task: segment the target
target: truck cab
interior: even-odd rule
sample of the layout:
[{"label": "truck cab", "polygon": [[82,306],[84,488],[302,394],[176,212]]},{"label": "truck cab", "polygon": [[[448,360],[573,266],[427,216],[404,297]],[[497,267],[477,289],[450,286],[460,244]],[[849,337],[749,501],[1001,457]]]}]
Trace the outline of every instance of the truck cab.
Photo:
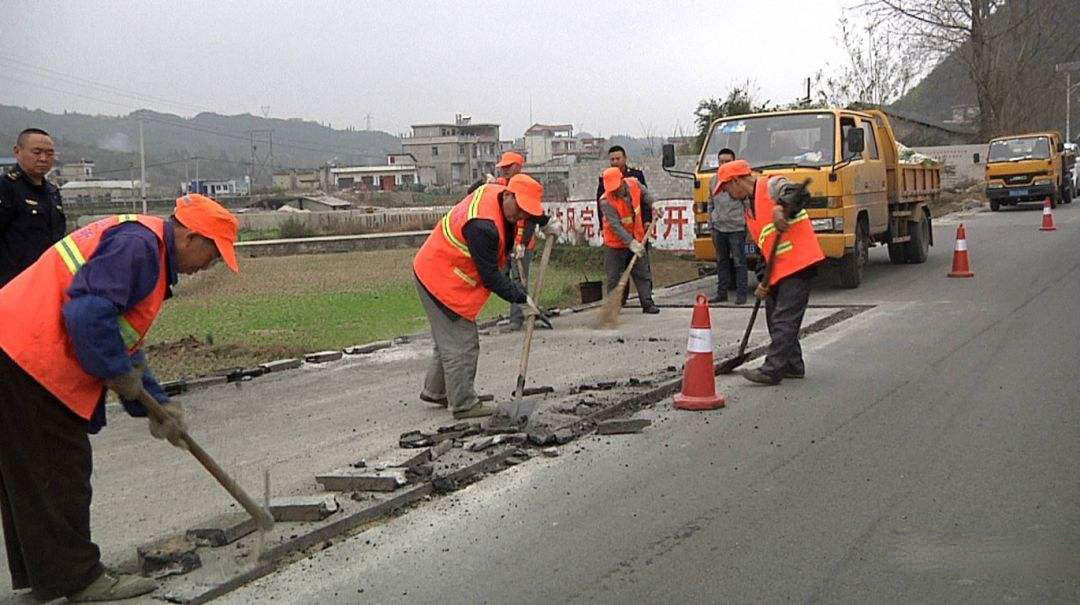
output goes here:
[{"label": "truck cab", "polygon": [[[855,111],[836,109],[824,109],[764,113],[722,118],[712,123],[694,171],[695,255],[700,261],[716,259],[709,229],[707,207],[721,149],[733,149],[737,157],[747,160],[758,177],[782,176],[793,182],[807,181],[812,200],[806,209],[828,263],[836,267],[840,286],[854,288],[861,284],[871,245],[888,244],[890,260],[895,263],[924,262],[932,239],[928,201],[937,195],[940,185],[940,168],[899,164],[897,146],[887,117],[879,111]],[[665,150],[665,167],[674,163],[673,150]]]},{"label": "truck cab", "polygon": [[994,138],[989,144],[986,161],[986,192],[992,211],[997,211],[1003,206],[1027,202],[1042,202],[1049,198],[1052,208],[1061,202],[1070,203],[1073,197],[1071,170],[1076,156],[1066,152],[1060,134],[1054,131],[1048,131]]}]

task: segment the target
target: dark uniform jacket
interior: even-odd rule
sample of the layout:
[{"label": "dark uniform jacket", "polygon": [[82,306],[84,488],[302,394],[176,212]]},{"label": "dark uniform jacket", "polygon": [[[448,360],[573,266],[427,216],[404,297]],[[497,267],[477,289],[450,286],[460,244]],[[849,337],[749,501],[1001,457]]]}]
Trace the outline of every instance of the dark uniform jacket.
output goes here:
[{"label": "dark uniform jacket", "polygon": [[18,167],[0,177],[0,288],[34,262],[46,249],[64,237],[66,230],[66,219],[63,211],[60,192],[56,186],[46,181],[41,186],[35,185]]},{"label": "dark uniform jacket", "polygon": [[[603,211],[601,207],[600,201],[604,193],[603,177],[598,177],[598,188],[596,198],[597,204],[598,228],[602,228],[603,220]],[[628,167],[627,166],[622,176],[636,178],[641,185],[647,186],[644,173],[640,169]],[[647,208],[643,207],[642,214],[643,224],[648,225],[652,220],[652,206]]]}]

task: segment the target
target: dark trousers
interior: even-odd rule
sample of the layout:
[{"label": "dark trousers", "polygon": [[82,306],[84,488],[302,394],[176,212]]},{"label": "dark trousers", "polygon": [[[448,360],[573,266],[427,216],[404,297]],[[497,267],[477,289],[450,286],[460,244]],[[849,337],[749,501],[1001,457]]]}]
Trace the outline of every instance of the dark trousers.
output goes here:
[{"label": "dark trousers", "polygon": [[730,264],[734,265],[736,291],[737,295],[743,297],[747,296],[748,286],[747,265],[745,251],[746,231],[728,232],[722,232],[712,229],[712,238],[716,252],[717,294],[721,296],[725,295],[730,286]]},{"label": "dark trousers", "polygon": [[767,356],[761,370],[771,376],[779,376],[786,372],[801,374],[806,373],[799,338],[799,333],[808,303],[812,276],[796,274],[785,278],[770,288],[770,292],[765,301],[766,318],[771,341],[767,351]]},{"label": "dark trousers", "polygon": [[[605,246],[605,269],[607,281],[605,285],[605,292],[610,293],[617,285],[623,273],[635,254],[628,248],[613,248]],[[631,277],[639,296],[640,303],[643,308],[653,305],[652,292],[653,288],[648,250],[647,248],[635,263],[631,273]],[[629,288],[623,290],[623,302],[624,306],[628,296]]]},{"label": "dark trousers", "polygon": [[0,506],[9,569],[14,589],[31,587],[41,592],[68,595],[82,590],[103,572],[99,548],[91,541],[90,523],[92,452],[85,421],[73,413],[0,350]]}]

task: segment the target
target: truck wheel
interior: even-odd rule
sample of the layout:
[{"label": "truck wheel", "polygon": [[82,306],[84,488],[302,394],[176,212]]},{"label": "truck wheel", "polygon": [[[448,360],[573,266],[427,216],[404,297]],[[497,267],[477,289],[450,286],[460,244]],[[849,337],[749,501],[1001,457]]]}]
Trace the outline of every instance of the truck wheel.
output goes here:
[{"label": "truck wheel", "polygon": [[841,288],[853,289],[858,287],[862,282],[865,266],[868,262],[869,250],[869,241],[868,228],[864,220],[860,220],[857,227],[854,249],[843,256],[840,261],[839,280]]},{"label": "truck wheel", "polygon": [[906,254],[907,262],[914,264],[918,264],[925,263],[928,257],[929,246],[930,224],[929,219],[923,212],[921,219],[910,231],[911,238],[906,244]]},{"label": "truck wheel", "polygon": [[891,243],[887,245],[889,259],[892,264],[904,264],[908,262],[907,257],[906,243],[897,243],[895,244]]},{"label": "truck wheel", "polygon": [[990,207],[991,211],[995,212],[999,211],[1000,207],[999,201],[992,199],[990,201]]}]

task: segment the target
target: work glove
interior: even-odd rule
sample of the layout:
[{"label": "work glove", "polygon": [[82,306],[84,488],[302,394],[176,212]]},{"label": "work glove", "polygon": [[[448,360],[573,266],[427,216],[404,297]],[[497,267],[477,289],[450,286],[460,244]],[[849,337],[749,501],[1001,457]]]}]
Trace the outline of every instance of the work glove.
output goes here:
[{"label": "work glove", "polygon": [[557,218],[551,218],[546,225],[541,228],[541,232],[546,236],[557,237],[562,233],[562,222]]},{"label": "work glove", "polygon": [[106,387],[110,390],[114,391],[122,400],[133,401],[138,401],[143,389],[143,375],[145,371],[145,366],[141,364],[135,364],[127,373],[104,380]]},{"label": "work glove", "polygon": [[149,429],[152,436],[158,439],[167,439],[171,445],[187,450],[187,444],[181,437],[181,433],[186,431],[186,425],[184,421],[184,413],[182,405],[176,401],[160,405],[168,417],[160,423],[153,414],[149,414]]},{"label": "work glove", "polygon": [[525,252],[525,248],[523,244],[515,244],[513,251],[514,257],[520,259],[524,259]]},{"label": "work glove", "polygon": [[489,184],[497,183],[498,181],[497,177],[489,173],[485,175],[485,181],[488,185]]},{"label": "work glove", "polygon": [[640,256],[644,253],[645,247],[641,242],[635,240],[630,243],[629,248],[636,256]]}]

